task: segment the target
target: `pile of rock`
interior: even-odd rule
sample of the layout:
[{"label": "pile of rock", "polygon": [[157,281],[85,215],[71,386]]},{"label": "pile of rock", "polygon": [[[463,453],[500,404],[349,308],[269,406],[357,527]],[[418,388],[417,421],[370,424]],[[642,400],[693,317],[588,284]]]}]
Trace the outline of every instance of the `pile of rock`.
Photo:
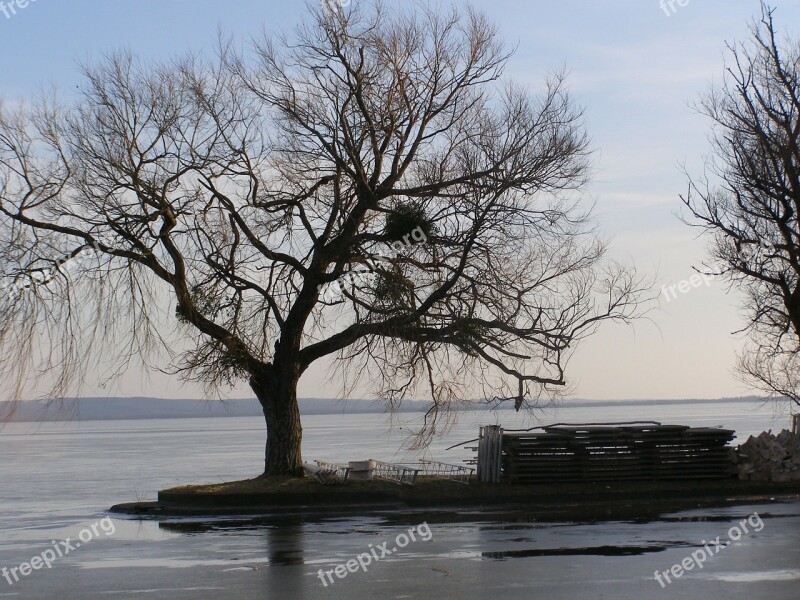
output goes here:
[{"label": "pile of rock", "polygon": [[777,435],[765,432],[756,437],[751,436],[744,444],[740,445],[738,454],[739,462],[739,476],[740,480],[782,482],[800,480],[800,435],[784,430]]}]

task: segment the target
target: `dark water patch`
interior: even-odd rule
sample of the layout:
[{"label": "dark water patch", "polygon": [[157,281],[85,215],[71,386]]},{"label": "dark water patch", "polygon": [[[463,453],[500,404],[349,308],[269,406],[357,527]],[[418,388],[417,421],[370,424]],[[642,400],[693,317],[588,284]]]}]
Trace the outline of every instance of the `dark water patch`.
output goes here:
[{"label": "dark water patch", "polygon": [[668,543],[663,545],[651,546],[613,546],[607,545],[603,546],[568,548],[541,548],[520,550],[481,552],[482,558],[497,559],[557,556],[634,556],[662,552],[670,548],[681,547],[693,547],[689,544],[681,543]]},{"label": "dark water patch", "polygon": [[[745,519],[751,515],[751,513],[743,514],[737,515],[730,514],[724,515],[703,515],[681,516],[670,516],[659,519],[659,521],[667,523],[715,522],[723,523],[736,522]],[[762,519],[785,519],[783,518],[794,519],[800,517],[800,514],[794,513],[773,513],[759,510],[758,513]]]}]

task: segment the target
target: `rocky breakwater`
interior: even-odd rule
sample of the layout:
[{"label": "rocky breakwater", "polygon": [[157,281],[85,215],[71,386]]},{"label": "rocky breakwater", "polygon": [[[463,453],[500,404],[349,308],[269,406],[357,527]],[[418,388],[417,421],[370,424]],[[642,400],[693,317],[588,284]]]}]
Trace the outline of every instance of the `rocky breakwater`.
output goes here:
[{"label": "rocky breakwater", "polygon": [[777,435],[765,432],[757,436],[751,436],[744,444],[740,445],[738,452],[738,467],[740,480],[751,481],[770,481],[775,482],[800,481],[800,435],[795,434],[788,430],[783,430]]}]

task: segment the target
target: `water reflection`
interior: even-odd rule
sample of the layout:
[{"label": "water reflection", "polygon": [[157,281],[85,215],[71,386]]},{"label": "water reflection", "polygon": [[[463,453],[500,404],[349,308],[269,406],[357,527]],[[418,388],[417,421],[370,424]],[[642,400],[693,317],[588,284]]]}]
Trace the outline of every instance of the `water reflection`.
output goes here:
[{"label": "water reflection", "polygon": [[257,518],[235,520],[218,520],[200,521],[196,520],[182,521],[167,521],[159,523],[159,528],[170,532],[191,535],[212,533],[223,534],[233,533],[239,535],[247,533],[256,533],[263,536],[265,552],[269,565],[279,566],[304,565],[304,537],[307,524],[303,519],[283,519],[277,524],[274,519]]}]

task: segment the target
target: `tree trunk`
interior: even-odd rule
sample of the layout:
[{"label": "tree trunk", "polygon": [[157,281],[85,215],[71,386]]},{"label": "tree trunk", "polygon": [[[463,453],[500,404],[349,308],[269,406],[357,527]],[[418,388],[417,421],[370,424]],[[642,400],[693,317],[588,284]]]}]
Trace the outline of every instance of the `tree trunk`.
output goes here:
[{"label": "tree trunk", "polygon": [[267,434],[264,476],[303,476],[301,448],[302,429],[297,397],[297,386],[299,379],[299,369],[294,368],[272,369],[251,377],[250,384],[260,403],[266,420]]}]

